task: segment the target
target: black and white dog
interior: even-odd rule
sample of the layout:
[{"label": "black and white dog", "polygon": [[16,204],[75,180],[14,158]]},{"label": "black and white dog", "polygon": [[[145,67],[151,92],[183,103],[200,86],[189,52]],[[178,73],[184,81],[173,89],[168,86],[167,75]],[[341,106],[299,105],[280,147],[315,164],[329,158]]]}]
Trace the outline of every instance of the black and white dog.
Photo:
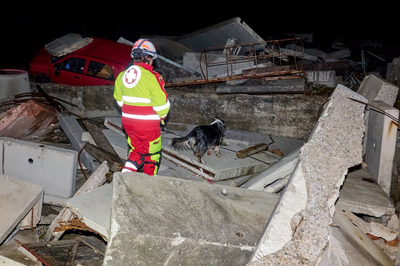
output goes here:
[{"label": "black and white dog", "polygon": [[225,131],[225,122],[219,118],[215,117],[210,125],[206,125],[196,126],[187,136],[180,138],[173,138],[170,143],[170,147],[174,148],[176,150],[192,150],[194,155],[198,158],[198,162],[205,163],[202,157],[207,151],[207,155],[211,155],[211,149],[214,149],[216,156],[221,157],[219,149],[222,143]]}]

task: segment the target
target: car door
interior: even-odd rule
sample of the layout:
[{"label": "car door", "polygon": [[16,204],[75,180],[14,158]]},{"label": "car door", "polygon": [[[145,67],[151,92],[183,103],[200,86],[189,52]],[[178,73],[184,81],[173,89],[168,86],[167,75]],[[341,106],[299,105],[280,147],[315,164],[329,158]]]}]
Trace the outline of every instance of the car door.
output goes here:
[{"label": "car door", "polygon": [[85,80],[86,67],[87,59],[72,55],[62,59],[55,67],[55,76],[53,82],[58,83],[75,86],[82,86],[86,85]]}]

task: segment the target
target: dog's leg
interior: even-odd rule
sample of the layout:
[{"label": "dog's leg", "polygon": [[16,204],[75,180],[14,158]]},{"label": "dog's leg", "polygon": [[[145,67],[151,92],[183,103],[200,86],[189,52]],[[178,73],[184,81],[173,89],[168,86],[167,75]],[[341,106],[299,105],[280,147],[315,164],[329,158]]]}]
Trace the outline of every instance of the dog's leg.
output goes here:
[{"label": "dog's leg", "polygon": [[218,145],[216,145],[214,149],[215,151],[216,156],[220,158],[221,157],[220,150],[220,146]]},{"label": "dog's leg", "polygon": [[207,149],[207,155],[210,156],[211,156],[211,147]]},{"label": "dog's leg", "polygon": [[198,158],[198,162],[204,164],[205,164],[205,162],[202,158],[202,155],[199,153],[193,153],[195,157],[196,157]]}]

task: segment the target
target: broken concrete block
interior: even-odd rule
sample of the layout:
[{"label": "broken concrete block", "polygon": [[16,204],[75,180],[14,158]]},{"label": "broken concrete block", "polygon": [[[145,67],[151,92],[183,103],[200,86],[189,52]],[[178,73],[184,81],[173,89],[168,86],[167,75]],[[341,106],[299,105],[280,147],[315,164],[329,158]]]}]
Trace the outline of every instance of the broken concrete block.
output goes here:
[{"label": "broken concrete block", "polygon": [[340,209],[356,213],[363,214],[375,217],[381,217],[385,215],[391,216],[395,213],[395,209],[388,196],[372,176],[367,169],[361,169],[348,173],[340,191],[340,195],[336,205]]},{"label": "broken concrete block", "polygon": [[36,204],[40,205],[40,210],[43,202],[44,188],[38,185],[5,175],[0,175],[0,211],[1,215],[0,220],[0,243],[2,243],[13,230]]},{"label": "broken concrete block", "polygon": [[44,199],[45,203],[49,203],[57,205],[62,205],[66,199],[71,197],[75,191],[75,186],[78,152],[72,150],[23,141],[9,138],[0,138],[0,169],[2,173],[29,182],[36,184],[45,188],[45,192]]},{"label": "broken concrete block", "polygon": [[252,85],[248,86],[244,85],[219,85],[216,91],[219,94],[236,93],[241,94],[245,93],[246,94],[258,94],[281,93],[304,93],[305,91],[304,79],[300,78],[295,79],[281,80],[270,81],[267,85],[257,86]]},{"label": "broken concrete block", "polygon": [[[176,41],[184,46],[189,48],[193,51],[197,52],[201,52],[207,48],[212,47],[223,47],[226,43],[227,39],[233,36],[238,39],[238,44],[247,44],[251,43],[256,44],[265,41],[239,17],[233,18],[199,30],[179,37]],[[239,55],[245,55],[251,49],[259,49],[263,47],[262,45],[254,45],[254,47],[249,47],[246,49],[241,49]]]},{"label": "broken concrete block", "polygon": [[29,80],[29,75],[27,71],[15,69],[2,69],[0,76],[0,100],[4,101],[14,99],[14,96],[18,94],[31,92]]},{"label": "broken concrete block", "polygon": [[[370,173],[376,179],[378,183],[388,195],[390,195],[393,167],[397,137],[398,127],[391,121],[393,121],[392,117],[397,120],[399,117],[399,110],[381,101],[373,101],[372,104],[379,107],[380,110],[369,110],[368,125],[367,131],[368,133],[366,141],[365,162]],[[381,110],[392,116],[390,117],[389,117],[381,112]]]},{"label": "broken concrete block", "polygon": [[139,173],[115,173],[113,179],[113,188],[111,232],[106,251],[104,262],[104,266],[123,265],[237,265],[246,265],[265,224],[278,199],[277,195],[270,194],[244,189],[205,183],[162,176],[149,176]]},{"label": "broken concrete block", "polygon": [[308,141],[300,150],[300,159],[276,207],[267,224],[263,234],[252,257],[250,265],[263,265],[263,263],[287,265],[299,265],[306,262],[311,265],[316,264],[328,242],[330,225],[335,211],[335,203],[339,195],[339,189],[343,182],[348,169],[362,162],[362,140],[364,129],[363,117],[365,106],[349,99],[350,98],[365,101],[365,98],[342,85],[338,85],[332,94],[323,111]]},{"label": "broken concrete block", "polygon": [[393,106],[396,101],[397,96],[398,92],[398,87],[383,79],[379,78],[374,75],[367,75],[363,80],[357,91],[360,94],[365,97],[370,104],[373,101],[380,100],[391,106]]},{"label": "broken concrete block", "polygon": [[89,44],[93,41],[93,39],[88,37],[83,38],[80,34],[69,33],[59,38],[58,38],[47,44],[45,46],[46,51],[50,53],[51,55],[59,57],[67,54],[77,50]]},{"label": "broken concrete block", "polygon": [[172,138],[180,137],[174,134],[168,133],[162,135],[162,147],[163,157],[168,160],[172,160],[187,168],[192,169],[197,172],[201,168],[202,173],[207,178],[214,181],[224,180],[245,175],[261,172],[269,167],[273,163],[282,157],[267,151],[263,151],[246,158],[238,159],[236,156],[236,152],[250,146],[242,143],[225,139],[227,146],[221,147],[221,158],[216,157],[213,153],[209,156],[205,155],[204,158],[205,164],[199,163],[194,155],[192,150],[174,151],[169,145]]},{"label": "broken concrete block", "polygon": [[265,187],[272,183],[276,181],[284,178],[292,174],[297,163],[298,163],[300,151],[300,148],[299,148],[286,156],[278,160],[278,162],[274,164],[264,171],[250,180],[242,187],[247,188],[253,190],[264,191]]},{"label": "broken concrete block", "polygon": [[76,151],[80,152],[80,159],[82,163],[83,163],[90,173],[92,173],[99,167],[100,163],[95,159],[86,151],[83,148],[85,144],[82,140],[83,129],[82,128],[73,116],[67,114],[63,114],[59,113],[58,118],[60,124],[64,132],[65,132],[73,147]]},{"label": "broken concrete block", "polygon": [[332,88],[336,87],[337,83],[336,76],[336,72],[331,70],[326,70],[328,71],[306,71],[306,75],[307,81],[313,83],[323,85]]},{"label": "broken concrete block", "polygon": [[[82,195],[90,192],[97,187],[103,185],[106,180],[106,173],[110,170],[105,160],[96,170],[79,189],[74,195],[75,196]],[[59,230],[55,231],[55,229],[59,226],[59,222],[63,221],[67,221],[73,219],[74,215],[69,208],[64,208],[59,213],[56,218],[52,221],[44,237],[45,241],[57,240],[61,237],[64,232],[63,230]]]},{"label": "broken concrete block", "polygon": [[95,188],[89,193],[81,194],[75,197],[75,196],[69,199],[65,202],[65,207],[67,208],[80,219],[82,219],[83,223],[89,228],[93,231],[97,232],[101,237],[106,240],[109,238],[110,230],[111,205],[112,193],[112,184],[107,183],[99,187]]},{"label": "broken concrete block", "polygon": [[386,75],[385,79],[397,86],[399,86],[400,82],[400,57],[398,57],[391,60],[393,61],[387,64]]}]

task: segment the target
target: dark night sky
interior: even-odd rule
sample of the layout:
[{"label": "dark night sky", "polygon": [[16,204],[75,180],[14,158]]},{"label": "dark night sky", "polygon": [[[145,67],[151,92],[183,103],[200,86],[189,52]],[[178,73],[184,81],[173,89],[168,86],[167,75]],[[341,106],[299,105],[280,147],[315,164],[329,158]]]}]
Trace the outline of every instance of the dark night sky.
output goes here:
[{"label": "dark night sky", "polygon": [[[116,40],[121,36],[133,41],[142,35],[157,35],[166,36],[186,34],[238,16],[264,39],[275,36],[282,36],[286,33],[313,33],[315,41],[331,41],[339,38],[352,39],[383,39],[393,42],[397,42],[397,25],[389,12],[390,8],[381,8],[369,6],[342,4],[338,2],[331,3],[335,10],[330,10],[330,5],[326,3],[319,3],[324,10],[319,10],[295,1],[293,5],[281,2],[277,4],[266,3],[257,5],[254,1],[248,4],[234,5],[224,1],[223,5],[209,4],[205,2],[186,2],[182,5],[178,3],[166,1],[162,4],[155,4],[138,2],[130,1],[128,5],[118,1],[112,6],[97,2],[77,6],[70,2],[62,1],[63,5],[59,4],[39,4],[34,1],[27,3],[8,3],[2,4],[2,15],[0,19],[2,27],[1,33],[0,68],[25,68],[35,53],[47,43],[70,32],[77,33],[86,32],[91,35]],[[392,32],[387,34],[386,25]]]}]

